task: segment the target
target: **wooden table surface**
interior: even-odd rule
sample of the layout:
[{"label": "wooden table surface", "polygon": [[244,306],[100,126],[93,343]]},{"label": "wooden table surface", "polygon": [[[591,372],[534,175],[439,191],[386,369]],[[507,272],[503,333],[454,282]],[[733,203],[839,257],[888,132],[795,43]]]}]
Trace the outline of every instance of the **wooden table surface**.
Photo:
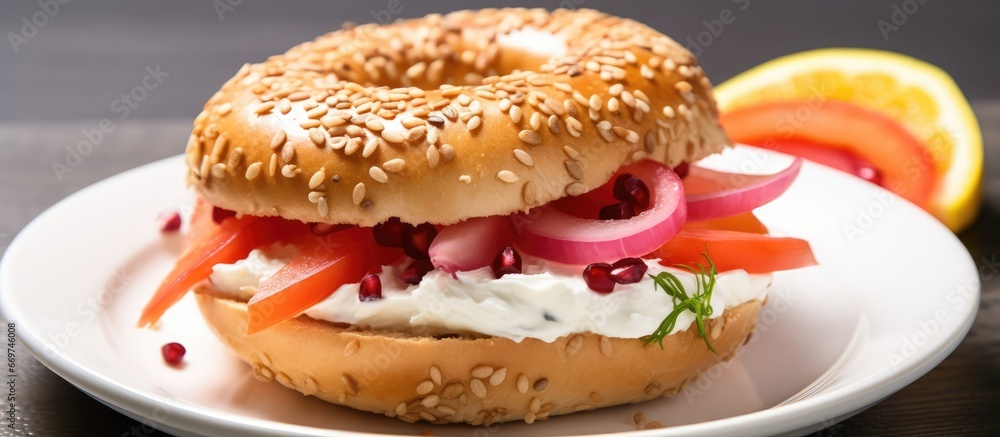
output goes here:
[{"label": "wooden table surface", "polygon": [[[892,434],[965,435],[995,435],[1000,433],[1000,274],[997,263],[1000,252],[1000,101],[986,101],[974,105],[983,128],[986,144],[986,163],[983,210],[976,224],[960,236],[980,268],[983,287],[982,302],[978,317],[967,338],[943,363],[911,385],[868,410],[844,422],[822,431],[817,435],[879,435]],[[64,159],[66,146],[80,142],[83,129],[93,128],[97,124],[0,124],[0,253],[20,229],[39,213],[66,196],[88,185],[127,169],[181,152],[189,131],[190,121],[121,122],[83,162],[60,182],[54,176],[50,162]],[[18,348],[17,428],[12,434],[20,436],[109,435],[164,435],[140,425],[82,393],[40,364],[24,348]],[[4,427],[0,434],[9,436],[10,430]]]}]

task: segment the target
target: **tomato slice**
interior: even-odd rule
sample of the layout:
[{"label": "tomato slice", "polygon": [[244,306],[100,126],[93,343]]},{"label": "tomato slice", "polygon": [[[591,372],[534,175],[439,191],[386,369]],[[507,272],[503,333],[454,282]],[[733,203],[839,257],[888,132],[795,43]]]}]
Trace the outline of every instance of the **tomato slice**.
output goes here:
[{"label": "tomato slice", "polygon": [[319,237],[298,256],[261,285],[258,291],[249,302],[248,335],[258,332],[297,315],[328,297],[344,284],[359,282],[365,275],[397,260],[404,255],[400,249],[384,247],[376,243],[370,228],[353,228],[348,230],[335,232],[324,237]]},{"label": "tomato slice", "polygon": [[883,186],[922,207],[927,206],[937,178],[932,157],[925,146],[896,121],[884,115],[850,103],[830,100],[818,103],[802,101],[784,101],[764,103],[734,110],[720,116],[720,122],[734,141],[790,153],[796,153],[796,147],[783,148],[783,144],[809,144],[847,151],[876,167],[881,175]]},{"label": "tomato slice", "polygon": [[683,229],[680,233],[652,253],[645,257],[650,258],[660,258],[663,265],[688,264],[703,263],[702,255],[707,250],[719,271],[742,269],[750,273],[766,273],[809,266],[817,264],[808,242],[800,239],[783,237],[774,237],[746,232],[705,229]]},{"label": "tomato slice", "polygon": [[724,230],[736,231],[757,234],[767,234],[768,230],[764,224],[751,212],[711,220],[689,221],[684,225],[684,229]]},{"label": "tomato slice", "polygon": [[249,216],[225,219],[221,224],[215,224],[211,218],[211,204],[199,203],[193,215],[191,232],[185,239],[185,247],[173,270],[169,273],[143,310],[139,320],[139,327],[151,325],[157,322],[167,310],[177,302],[198,283],[204,280],[210,275],[215,264],[235,262],[246,257],[251,250],[307,231],[306,226],[300,223],[287,221],[279,218],[264,218]]}]

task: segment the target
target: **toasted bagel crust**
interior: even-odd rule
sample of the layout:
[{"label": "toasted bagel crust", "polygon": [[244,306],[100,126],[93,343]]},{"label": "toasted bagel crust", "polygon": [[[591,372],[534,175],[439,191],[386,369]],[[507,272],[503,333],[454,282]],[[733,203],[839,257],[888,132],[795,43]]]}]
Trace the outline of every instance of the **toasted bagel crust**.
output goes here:
[{"label": "toasted bagel crust", "polygon": [[472,217],[512,214],[569,195],[578,195],[604,184],[619,167],[647,157],[674,166],[718,151],[730,142],[716,120],[717,113],[709,82],[693,55],[673,40],[637,22],[589,10],[489,9],[430,16],[381,26],[369,24],[330,33],[259,64],[247,64],[210,99],[196,121],[187,147],[188,181],[216,206],[251,215],[277,215],[294,220],[370,226],[396,216],[409,223],[451,224]]},{"label": "toasted bagel crust", "polygon": [[252,366],[253,375],[264,382],[274,379],[288,387],[329,402],[405,420],[482,425],[515,420],[531,422],[551,416],[645,400],[677,393],[685,384],[719,361],[729,359],[752,333],[762,301],[749,301],[706,323],[713,346],[721,355],[710,353],[693,328],[666,337],[663,351],[655,344],[645,345],[640,339],[610,338],[590,333],[577,334],[548,343],[532,338],[519,343],[505,338],[439,338],[410,336],[402,333],[352,329],[300,315],[257,334],[246,336],[247,304],[219,297],[204,285],[196,295],[201,312],[213,331],[235,355]]}]

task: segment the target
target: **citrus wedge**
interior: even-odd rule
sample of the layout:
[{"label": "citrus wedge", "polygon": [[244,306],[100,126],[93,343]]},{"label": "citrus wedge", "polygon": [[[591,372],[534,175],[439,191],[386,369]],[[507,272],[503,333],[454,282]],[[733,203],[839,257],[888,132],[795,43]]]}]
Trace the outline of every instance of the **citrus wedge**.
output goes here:
[{"label": "citrus wedge", "polygon": [[[794,102],[839,101],[862,107],[896,122],[924,148],[924,152],[907,159],[932,161],[916,166],[933,173],[934,184],[928,199],[921,205],[957,233],[975,220],[981,201],[981,184],[983,161],[982,138],[978,123],[969,104],[951,77],[935,66],[907,56],[883,51],[864,49],[832,48],[807,51],[782,57],[762,64],[729,80],[714,89],[725,124],[725,113],[753,112],[754,107],[771,107],[778,102]],[[855,154],[865,156],[863,147],[870,148],[872,141],[865,145],[853,145]],[[842,136],[848,142],[852,142],[852,135],[863,135],[846,128]],[[876,167],[897,164],[872,161]],[[730,132],[736,141],[741,141],[740,132]],[[897,172],[899,168],[881,168],[882,171]],[[851,145],[837,145],[849,150]]]}]

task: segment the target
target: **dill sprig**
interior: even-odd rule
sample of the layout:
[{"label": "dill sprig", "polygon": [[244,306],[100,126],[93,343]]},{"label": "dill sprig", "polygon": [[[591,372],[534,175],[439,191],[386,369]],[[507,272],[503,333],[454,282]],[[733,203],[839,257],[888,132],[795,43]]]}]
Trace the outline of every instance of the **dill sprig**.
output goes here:
[{"label": "dill sprig", "polygon": [[654,280],[654,289],[661,289],[671,297],[674,308],[653,333],[643,338],[644,343],[658,342],[662,350],[665,337],[673,332],[678,316],[685,311],[691,311],[694,315],[699,337],[703,339],[708,349],[714,353],[718,354],[710,343],[705,327],[704,319],[710,317],[713,313],[711,302],[712,295],[717,277],[716,268],[706,249],[706,253],[702,255],[707,262],[707,266],[702,264],[686,265],[674,265],[678,268],[690,271],[695,277],[696,289],[694,293],[689,296],[680,280],[673,274],[669,272],[662,272],[657,275],[648,275]]}]

